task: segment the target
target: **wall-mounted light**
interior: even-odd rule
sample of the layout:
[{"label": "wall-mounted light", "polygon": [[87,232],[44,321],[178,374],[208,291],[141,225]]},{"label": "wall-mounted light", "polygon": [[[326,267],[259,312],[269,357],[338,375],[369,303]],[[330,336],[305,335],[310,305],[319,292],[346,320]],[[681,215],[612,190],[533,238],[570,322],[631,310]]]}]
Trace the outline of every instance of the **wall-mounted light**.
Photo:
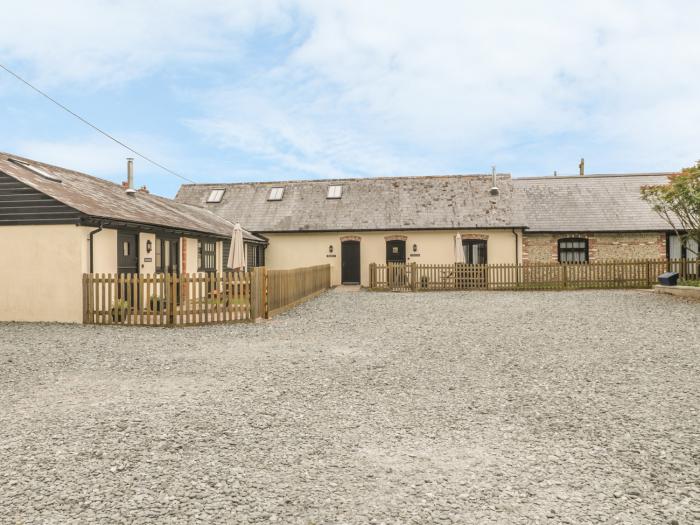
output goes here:
[{"label": "wall-mounted light", "polygon": [[152,242],[151,240],[147,240],[146,243],[146,251],[147,253],[151,253],[152,249]]},{"label": "wall-mounted light", "polygon": [[413,244],[412,249],[414,253],[418,251],[418,249],[417,244]]},{"label": "wall-mounted light", "polygon": [[328,249],[329,253],[333,253],[333,245],[329,245]]}]

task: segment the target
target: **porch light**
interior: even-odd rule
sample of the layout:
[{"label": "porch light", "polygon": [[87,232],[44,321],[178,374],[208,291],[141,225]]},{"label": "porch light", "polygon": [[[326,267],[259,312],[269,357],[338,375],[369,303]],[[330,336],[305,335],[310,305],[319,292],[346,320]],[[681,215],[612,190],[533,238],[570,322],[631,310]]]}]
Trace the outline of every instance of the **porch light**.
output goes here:
[{"label": "porch light", "polygon": [[333,245],[329,245],[328,249],[329,253],[333,253]]},{"label": "porch light", "polygon": [[152,242],[151,240],[147,240],[146,243],[146,251],[147,253],[151,253],[152,249]]},{"label": "porch light", "polygon": [[414,253],[418,251],[418,249],[417,244],[413,244],[412,249]]}]

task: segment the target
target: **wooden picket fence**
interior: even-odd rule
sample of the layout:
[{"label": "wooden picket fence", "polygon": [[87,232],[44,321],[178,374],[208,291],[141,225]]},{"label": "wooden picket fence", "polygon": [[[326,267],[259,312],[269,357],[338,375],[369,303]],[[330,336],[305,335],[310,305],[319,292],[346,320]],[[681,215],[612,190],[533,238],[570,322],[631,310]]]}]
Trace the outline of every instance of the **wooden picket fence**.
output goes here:
[{"label": "wooden picket fence", "polygon": [[667,271],[676,271],[684,278],[700,276],[700,260],[684,260],[645,259],[643,260],[603,261],[587,263],[565,263],[497,264],[471,265],[463,264],[392,264],[384,265],[370,264],[370,288],[376,290],[410,291],[459,290],[479,289],[484,290],[550,290],[583,289],[649,288],[656,284],[658,275]]},{"label": "wooden picket fence", "polygon": [[158,325],[192,325],[244,321],[251,318],[250,288],[251,284],[251,274],[242,272],[229,272],[213,274],[87,274],[83,275],[84,305],[84,322],[92,324]]},{"label": "wooden picket fence", "polygon": [[109,324],[147,326],[182,326],[249,321],[258,318],[268,318],[318,294],[330,287],[330,264],[315,267],[270,271],[263,267],[253,269],[249,272],[201,273],[191,274],[83,274],[83,322],[87,324]]},{"label": "wooden picket fence", "polygon": [[267,316],[276,315],[317,295],[330,287],[330,264],[285,270],[267,270]]}]

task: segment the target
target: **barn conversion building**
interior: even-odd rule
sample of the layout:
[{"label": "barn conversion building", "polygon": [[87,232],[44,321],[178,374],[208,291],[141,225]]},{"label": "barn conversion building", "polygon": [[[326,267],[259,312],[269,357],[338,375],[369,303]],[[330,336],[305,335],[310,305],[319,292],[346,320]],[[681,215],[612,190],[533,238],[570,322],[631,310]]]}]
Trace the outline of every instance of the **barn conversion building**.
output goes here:
[{"label": "barn conversion building", "polygon": [[649,174],[599,175],[563,177],[513,178],[507,174],[316,180],[251,183],[182,185],[176,197],[176,201],[203,207],[228,220],[239,220],[271,241],[266,253],[266,265],[271,268],[289,268],[326,263],[332,264],[332,284],[351,283],[368,284],[369,263],[414,262],[426,264],[444,264],[455,262],[454,239],[460,233],[466,262],[470,264],[553,262],[582,262],[639,258],[682,258],[690,254],[678,241],[668,225],[640,197],[640,188],[645,185],[666,183],[669,173]]},{"label": "barn conversion building", "polygon": [[[224,268],[224,255],[234,224],[206,209],[150,194],[144,189],[136,190],[128,184],[120,185],[71,170],[0,152],[0,300],[0,320],[81,322],[82,316],[82,273],[131,274],[219,272]],[[267,241],[246,231],[243,236],[249,252],[262,252]]]}]

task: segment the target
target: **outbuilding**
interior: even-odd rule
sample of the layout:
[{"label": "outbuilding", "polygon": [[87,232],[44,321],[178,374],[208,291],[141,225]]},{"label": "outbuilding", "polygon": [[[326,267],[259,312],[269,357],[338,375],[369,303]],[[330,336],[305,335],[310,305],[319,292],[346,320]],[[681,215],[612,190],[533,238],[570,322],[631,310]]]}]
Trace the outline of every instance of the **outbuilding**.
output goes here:
[{"label": "outbuilding", "polygon": [[[129,181],[121,186],[89,175],[5,153],[0,153],[0,321],[45,321],[82,322],[82,277],[83,273],[133,274],[219,272],[225,269],[226,251],[233,229],[232,223],[206,209],[151,194],[145,188],[135,189],[129,169]],[[248,252],[255,255],[247,262],[251,266],[263,263],[267,240],[244,230],[244,239]]]}]

